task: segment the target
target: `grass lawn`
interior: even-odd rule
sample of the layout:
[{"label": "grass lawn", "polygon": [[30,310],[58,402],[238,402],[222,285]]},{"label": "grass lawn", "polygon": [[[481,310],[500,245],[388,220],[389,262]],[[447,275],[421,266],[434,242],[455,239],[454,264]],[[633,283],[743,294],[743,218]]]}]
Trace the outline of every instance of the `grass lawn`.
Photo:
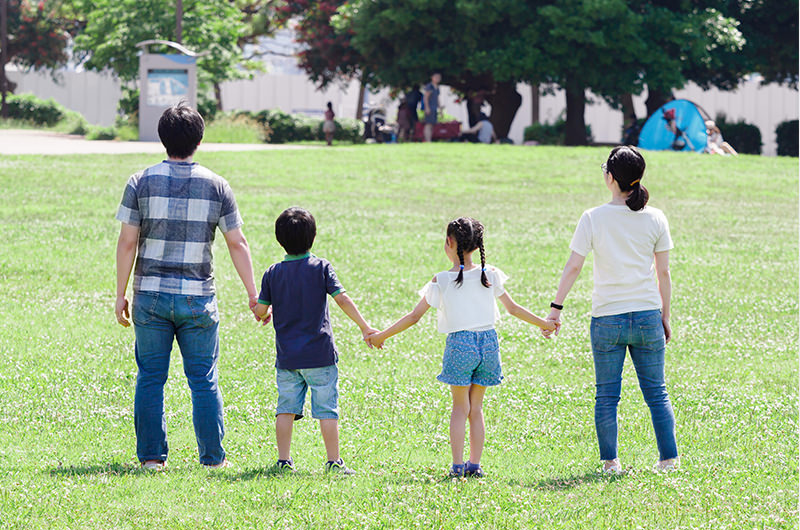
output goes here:
[{"label": "grass lawn", "polygon": [[[486,394],[485,480],[457,482],[444,479],[450,460],[448,440],[449,390],[436,381],[444,343],[431,310],[417,326],[388,341],[384,350],[367,350],[356,327],[333,303],[331,311],[340,357],[341,455],[359,474],[351,479],[323,476],[324,451],[317,423],[305,418],[296,425],[292,452],[300,470],[296,476],[274,476],[274,332],[255,323],[220,235],[216,247],[216,272],[221,318],[221,382],[225,403],[229,469],[210,472],[198,465],[189,394],[176,347],[166,391],[170,452],[168,471],[155,475],[138,471],[133,426],[134,359],[132,330],[117,325],[113,316],[117,206],[128,175],[159,160],[152,156],[9,156],[0,162],[0,528],[703,528],[707,529],[798,528],[798,159],[792,158],[696,156],[679,153],[646,153],[651,204],[664,210],[672,225],[673,339],[667,350],[668,386],[676,414],[681,471],[664,476],[650,471],[658,455],[649,416],[630,363],[626,364],[620,410],[620,456],[626,472],[618,477],[600,476],[593,420],[593,368],[588,330],[592,280],[590,259],[567,300],[561,336],[548,342],[532,327],[505,314],[498,326],[506,381]],[[459,215],[475,216],[486,224],[487,259],[509,274],[508,292],[539,315],[547,314],[580,212],[608,200],[600,169],[609,149],[455,145],[367,146],[245,153],[199,153],[196,159],[227,178],[236,193],[258,276],[284,254],[274,239],[274,220],[285,207],[298,204],[312,210],[319,226],[314,252],[330,260],[348,291],[372,325],[384,327],[415,305],[418,291],[433,274],[450,266],[442,249],[446,222]]]}]

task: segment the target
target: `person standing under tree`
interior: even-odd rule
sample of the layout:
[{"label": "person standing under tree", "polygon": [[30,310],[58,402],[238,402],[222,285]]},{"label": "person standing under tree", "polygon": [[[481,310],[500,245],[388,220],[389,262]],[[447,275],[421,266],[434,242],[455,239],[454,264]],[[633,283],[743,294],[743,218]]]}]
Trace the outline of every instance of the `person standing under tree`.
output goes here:
[{"label": "person standing under tree", "polygon": [[431,76],[431,82],[426,85],[424,89],[425,126],[424,131],[425,142],[431,142],[433,137],[433,128],[437,121],[437,116],[440,105],[439,100],[440,91],[439,87],[441,80],[441,74],[437,72]]}]

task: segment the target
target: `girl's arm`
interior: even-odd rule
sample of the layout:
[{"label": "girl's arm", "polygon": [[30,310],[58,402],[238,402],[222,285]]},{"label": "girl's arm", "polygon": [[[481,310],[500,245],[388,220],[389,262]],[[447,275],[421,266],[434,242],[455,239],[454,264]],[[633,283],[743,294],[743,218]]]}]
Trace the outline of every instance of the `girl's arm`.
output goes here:
[{"label": "girl's arm", "polygon": [[[555,296],[554,303],[562,305],[577,278],[581,271],[585,261],[585,257],[573,251],[572,252],[566,263],[562,273],[557,292]],[[561,310],[552,307],[549,315],[546,320],[551,320],[560,325],[560,321]],[[555,333],[558,334],[558,328]]]},{"label": "girl's arm", "polygon": [[419,302],[413,310],[398,320],[388,328],[380,332],[373,334],[369,337],[369,342],[376,347],[381,348],[385,340],[407,329],[418,322],[420,319],[430,307],[423,295]]},{"label": "girl's arm", "polygon": [[507,291],[498,298],[510,314],[524,321],[537,326],[545,330],[553,331],[557,328],[557,324],[553,321],[547,321],[535,315],[527,309],[513,301],[513,300]]},{"label": "girl's arm", "polygon": [[667,344],[671,337],[671,330],[669,322],[670,316],[671,278],[669,267],[669,251],[655,252],[655,265],[659,290],[662,301],[662,322],[664,329]]}]

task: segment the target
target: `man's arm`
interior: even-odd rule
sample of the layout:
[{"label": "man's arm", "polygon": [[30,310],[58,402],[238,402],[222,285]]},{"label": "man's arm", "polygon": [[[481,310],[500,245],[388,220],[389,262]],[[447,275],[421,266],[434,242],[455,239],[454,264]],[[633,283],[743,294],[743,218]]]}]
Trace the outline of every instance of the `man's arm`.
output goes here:
[{"label": "man's arm", "polygon": [[252,261],[248,243],[240,227],[236,228],[223,233],[232,260],[235,268],[247,292],[249,300],[249,306],[251,310],[257,305],[258,295],[254,279]]},{"label": "man's arm", "polygon": [[137,226],[122,223],[116,251],[116,265],[117,273],[115,313],[118,323],[125,327],[129,327],[130,323],[128,319],[130,318],[129,303],[126,297],[127,285],[136,255],[139,234],[140,228]]}]

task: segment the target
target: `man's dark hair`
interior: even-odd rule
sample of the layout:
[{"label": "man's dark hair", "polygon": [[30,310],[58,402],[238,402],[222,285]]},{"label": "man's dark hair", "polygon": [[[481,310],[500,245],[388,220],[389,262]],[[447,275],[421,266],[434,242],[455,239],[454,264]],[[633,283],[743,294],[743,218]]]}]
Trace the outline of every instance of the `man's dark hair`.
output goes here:
[{"label": "man's dark hair", "polygon": [[296,207],[292,207],[283,211],[276,220],[275,229],[276,238],[287,254],[294,255],[304,254],[310,250],[313,244],[316,233],[316,225],[315,220],[311,213],[302,208]]},{"label": "man's dark hair", "polygon": [[183,159],[190,157],[196,150],[203,137],[204,129],[204,121],[201,115],[185,102],[180,102],[164,111],[158,123],[158,131],[159,137],[166,150],[169,157]]}]

